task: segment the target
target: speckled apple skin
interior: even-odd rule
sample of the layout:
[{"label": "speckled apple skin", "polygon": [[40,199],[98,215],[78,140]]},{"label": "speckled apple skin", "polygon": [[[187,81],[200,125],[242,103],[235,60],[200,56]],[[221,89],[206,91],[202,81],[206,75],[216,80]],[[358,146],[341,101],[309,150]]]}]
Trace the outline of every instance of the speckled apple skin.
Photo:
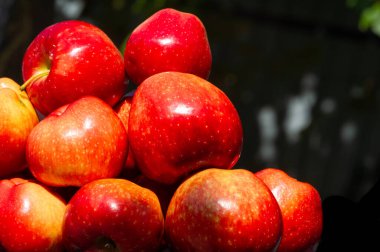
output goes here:
[{"label": "speckled apple skin", "polygon": [[[129,123],[129,117],[132,101],[132,96],[126,96],[123,100],[118,103],[114,109],[117,114],[122,122],[126,130],[127,135],[128,135]],[[128,151],[128,154],[125,163],[124,167],[127,173],[132,174],[132,173],[136,173],[138,170],[133,155],[131,151]]]},{"label": "speckled apple skin", "polygon": [[180,183],[176,184],[167,185],[148,179],[145,175],[141,175],[135,178],[135,183],[154,192],[157,196],[160,202],[161,208],[164,216],[165,215],[166,215],[167,208],[174,193],[178,187]]},{"label": "speckled apple skin", "polygon": [[137,89],[134,96],[130,113],[129,130],[130,145],[137,164],[144,175],[153,180],[167,184],[173,184],[189,174],[198,170],[213,167],[229,169],[236,163],[240,156],[243,138],[242,127],[238,113],[229,99],[220,89],[203,79],[191,74],[175,72],[164,72],[152,76],[145,80]]},{"label": "speckled apple skin", "polygon": [[127,137],[125,129],[118,116],[108,104],[96,97],[86,96],[70,104],[63,106],[52,113],[34,127],[27,140],[26,149],[26,155],[30,170],[35,177],[40,181],[46,184],[56,186],[81,186],[91,181],[102,178],[116,177],[120,172],[124,164],[128,148]]},{"label": "speckled apple skin", "polygon": [[181,12],[173,9],[167,8],[157,12],[140,24],[131,34],[126,44],[124,55],[125,67],[128,76],[135,84],[139,85],[143,80],[156,73],[167,71],[174,71],[191,73],[200,77],[207,79],[211,71],[212,57],[205,27],[198,17],[190,13]]},{"label": "speckled apple skin", "polygon": [[259,178],[263,180],[265,184],[269,187],[277,200],[281,209],[283,218],[283,236],[278,250],[279,252],[316,251],[320,240],[323,226],[322,205],[320,196],[317,190],[311,185],[307,183],[299,181],[293,178],[280,169],[272,168],[267,168],[255,173]]},{"label": "speckled apple skin", "polygon": [[36,113],[26,93],[21,91],[20,90],[20,86],[12,80],[8,78],[0,78],[0,178],[23,170],[27,167],[26,154],[26,144],[27,138],[33,128],[39,121]]},{"label": "speckled apple skin", "polygon": [[88,95],[96,96],[102,99],[112,106],[118,102],[125,92],[127,87],[125,76],[124,62],[123,57],[117,48],[105,33],[98,28],[86,22],[73,20],[69,20],[56,23],[46,28],[38,34],[28,47],[24,55],[22,63],[22,72],[24,81],[26,81],[34,75],[46,69],[50,69],[49,75],[33,82],[28,85],[26,90],[34,107],[39,110],[42,114],[46,115],[58,108],[74,101],[81,97]]},{"label": "speckled apple skin", "polygon": [[151,191],[124,179],[101,179],[87,184],[78,190],[69,202],[66,210],[63,231],[63,241],[68,251],[99,251],[93,250],[97,240],[105,237],[113,241],[119,252],[136,251],[157,251],[160,244],[164,229],[164,219],[161,210],[159,201],[156,195]]},{"label": "speckled apple skin", "polygon": [[282,229],[282,222],[280,209],[274,197],[266,185],[251,172],[243,169],[227,170],[210,168],[194,175],[181,184],[172,198],[167,211],[165,229],[176,251],[210,251],[275,251],[281,237]]},{"label": "speckled apple skin", "polygon": [[28,251],[32,252],[51,251],[63,251],[62,236],[62,228],[64,213],[67,205],[59,198],[53,194],[44,187],[36,183],[19,178],[15,178],[7,180],[0,180],[0,244],[7,252],[21,252]]}]

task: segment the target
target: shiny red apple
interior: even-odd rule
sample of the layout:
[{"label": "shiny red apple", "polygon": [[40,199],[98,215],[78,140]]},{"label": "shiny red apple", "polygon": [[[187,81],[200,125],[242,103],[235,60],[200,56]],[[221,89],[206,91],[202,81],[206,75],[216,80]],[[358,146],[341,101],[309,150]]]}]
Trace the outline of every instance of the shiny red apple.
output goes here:
[{"label": "shiny red apple", "polygon": [[309,183],[301,182],[290,176],[282,170],[273,168],[268,168],[257,172],[256,174],[270,189],[278,202],[282,212],[283,220],[283,236],[278,249],[279,252],[286,252],[305,251],[309,252],[316,251],[320,240],[323,226],[322,205],[320,196],[317,190],[311,185]]},{"label": "shiny red apple", "polygon": [[23,170],[27,167],[26,156],[25,151],[27,138],[33,128],[39,121],[36,112],[31,104],[27,95],[25,92],[20,91],[20,86],[12,80],[8,78],[0,78],[0,178],[12,174],[14,174]]},{"label": "shiny red apple", "polygon": [[46,184],[56,186],[80,186],[96,179],[114,177],[119,174],[124,164],[128,149],[127,138],[124,126],[114,111],[108,104],[96,97],[86,96],[70,104],[63,106],[50,114],[35,127],[34,127],[27,140],[26,153],[30,171],[40,181]]},{"label": "shiny red apple", "polygon": [[14,178],[7,180],[0,180],[0,246],[9,252],[38,251],[63,251],[62,236],[62,229],[64,214],[67,205],[58,197],[45,187],[37,183],[19,178]]},{"label": "shiny red apple", "polygon": [[250,171],[242,169],[227,170],[211,168],[197,173],[186,180],[181,184],[174,194],[168,208],[165,221],[165,230],[173,246],[176,251],[248,251],[275,251],[282,235],[282,225],[281,212],[276,200],[267,186]]},{"label": "shiny red apple", "polygon": [[191,74],[175,72],[164,72],[152,76],[145,80],[136,90],[132,103],[129,120],[129,133],[130,147],[138,166],[144,175],[151,179],[162,183],[171,184],[176,182],[197,170],[213,167],[229,169],[236,163],[240,156],[242,145],[242,126],[238,113],[229,98],[218,88],[204,79]]},{"label": "shiny red apple", "polygon": [[156,195],[151,191],[124,179],[101,179],[89,183],[80,188],[69,202],[66,210],[63,228],[63,239],[65,246],[68,251],[120,251],[124,252],[129,251],[157,251],[161,241],[164,229],[164,218],[162,214],[159,201]]},{"label": "shiny red apple", "polygon": [[138,26],[131,34],[127,41],[124,54],[125,68],[128,76],[137,85],[150,76],[157,73],[167,71],[174,71],[190,73],[201,77],[207,79],[210,73],[212,61],[211,52],[205,27],[199,18],[193,14],[178,11],[174,9],[166,8],[155,13]]},{"label": "shiny red apple", "polygon": [[123,57],[117,48],[106,34],[98,28],[86,22],[71,20],[56,23],[46,28],[35,37],[25,52],[22,64],[22,70],[23,78],[25,82],[22,88],[26,88],[28,94],[32,103],[42,114],[46,115],[58,108],[74,101],[81,97],[89,95],[98,97],[102,99],[112,106],[116,104],[126,91],[126,83]]}]

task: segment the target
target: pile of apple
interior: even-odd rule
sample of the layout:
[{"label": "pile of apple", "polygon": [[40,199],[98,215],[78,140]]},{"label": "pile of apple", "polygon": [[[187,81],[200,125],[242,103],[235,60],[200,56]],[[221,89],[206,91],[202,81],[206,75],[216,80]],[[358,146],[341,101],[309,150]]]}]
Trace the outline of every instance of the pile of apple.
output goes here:
[{"label": "pile of apple", "polygon": [[[195,15],[171,9],[164,9],[157,12],[137,27],[128,38],[123,56],[104,32],[89,23],[73,20],[56,23],[46,28],[34,39],[26,50],[22,64],[22,74],[25,82],[21,86],[7,78],[0,78],[0,250],[9,251],[156,251],[165,249],[179,251],[315,251],[322,233],[322,213],[320,196],[316,189],[309,184],[298,181],[279,169],[267,168],[254,173],[247,169],[233,168],[240,156],[243,139],[242,125],[237,111],[231,101],[219,88],[207,81],[210,73],[212,58],[205,27]],[[135,92],[126,93],[129,81],[137,86]]]}]

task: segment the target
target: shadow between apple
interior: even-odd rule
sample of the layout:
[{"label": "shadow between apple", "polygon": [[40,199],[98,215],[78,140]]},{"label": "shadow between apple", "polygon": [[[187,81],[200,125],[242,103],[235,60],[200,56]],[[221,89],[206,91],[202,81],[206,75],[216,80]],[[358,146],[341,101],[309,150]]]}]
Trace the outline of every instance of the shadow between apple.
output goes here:
[{"label": "shadow between apple", "polygon": [[342,196],[331,196],[326,198],[323,202],[324,226],[321,240],[317,252],[332,251],[380,251],[380,244],[379,240],[380,234],[380,180],[378,180],[376,184],[357,202],[351,200]]}]

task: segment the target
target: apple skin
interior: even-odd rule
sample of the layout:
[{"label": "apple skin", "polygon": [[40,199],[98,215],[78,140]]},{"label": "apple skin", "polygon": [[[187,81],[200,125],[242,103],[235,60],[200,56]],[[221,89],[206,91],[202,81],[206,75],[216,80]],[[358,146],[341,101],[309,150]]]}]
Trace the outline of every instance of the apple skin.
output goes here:
[{"label": "apple skin", "polygon": [[127,74],[131,81],[137,85],[150,76],[159,72],[172,71],[184,72],[193,74],[205,79],[207,79],[211,71],[212,57],[205,27],[198,17],[190,13],[181,12],[170,8],[166,8],[155,13],[138,26],[131,34],[127,41],[124,54],[125,66]]},{"label": "apple skin", "polygon": [[108,251],[156,251],[160,244],[164,230],[164,218],[162,214],[159,201],[156,195],[151,191],[124,179],[110,178],[112,179],[102,179],[91,182],[81,187],[68,203],[63,228],[63,239],[65,246],[68,251],[103,251],[102,248],[108,248]]},{"label": "apple skin", "polygon": [[[160,183],[150,179],[143,175],[141,175],[133,179],[132,181],[133,181],[137,184],[154,192],[157,196],[159,200],[163,215],[164,216],[166,215],[167,209],[173,195],[180,183],[172,184],[168,185]],[[167,251],[164,249],[168,249],[170,248],[170,244],[168,241],[167,235],[165,233],[164,236],[161,241],[161,246],[159,251]]]},{"label": "apple skin", "polygon": [[0,157],[0,178],[22,171],[27,167],[27,163],[25,153],[27,138],[33,128],[39,121],[35,110],[30,102],[26,92],[20,91],[20,86],[11,79],[7,78],[0,78]]},{"label": "apple skin", "polygon": [[73,103],[63,106],[50,114],[43,120],[39,124],[34,127],[27,140],[26,149],[26,155],[30,170],[34,177],[45,184],[55,186],[81,186],[96,179],[114,177],[118,176],[124,164],[128,148],[127,137],[124,126],[114,111],[108,104],[96,97],[88,96],[79,99]]},{"label": "apple skin", "polygon": [[278,168],[266,168],[255,173],[270,189],[278,202],[282,212],[283,220],[283,236],[278,249],[279,252],[307,251],[309,252],[316,251],[320,240],[323,226],[323,213],[321,199],[317,190],[312,185],[297,180]]},{"label": "apple skin", "polygon": [[172,184],[168,185],[160,183],[150,179],[143,175],[139,175],[141,176],[136,177],[133,181],[137,184],[154,192],[157,196],[160,202],[161,207],[164,217],[166,214],[166,212],[169,204],[174,193],[178,187],[180,183]]},{"label": "apple skin", "polygon": [[133,97],[129,121],[129,133],[130,147],[138,167],[147,178],[166,184],[173,184],[195,171],[211,167],[230,169],[239,159],[242,147],[243,136],[241,123],[238,113],[230,100],[220,89],[203,79],[191,74],[175,72],[162,72],[154,75],[145,80],[137,89]]},{"label": "apple skin", "polygon": [[64,201],[49,190],[43,186],[32,181],[25,180],[20,178],[13,178],[0,181],[0,245],[5,251],[12,252],[35,251],[63,251],[62,236],[62,226],[66,205]]},{"label": "apple skin", "polygon": [[[125,128],[127,134],[128,136],[129,115],[132,102],[133,95],[129,95],[125,97],[116,105],[114,109],[117,114],[122,122]],[[131,176],[137,174],[138,174],[139,171],[136,165],[133,155],[131,151],[128,151],[128,154],[125,163],[124,167],[126,175],[127,176]]]},{"label": "apple skin", "polygon": [[95,96],[102,99],[112,106],[116,104],[126,91],[127,83],[125,76],[124,62],[123,57],[117,48],[105,33],[98,28],[86,22],[73,20],[69,20],[56,23],[46,28],[38,34],[28,47],[24,55],[22,63],[22,72],[24,81],[29,83],[26,86],[26,90],[34,107],[40,112],[45,115],[62,106],[72,102],[84,96]]},{"label": "apple skin", "polygon": [[176,251],[275,251],[282,235],[282,225],[281,212],[276,200],[267,186],[250,171],[243,169],[236,169],[230,170],[210,168],[199,172],[184,181],[178,188],[174,194],[167,210],[165,225],[165,230],[173,246]]}]

